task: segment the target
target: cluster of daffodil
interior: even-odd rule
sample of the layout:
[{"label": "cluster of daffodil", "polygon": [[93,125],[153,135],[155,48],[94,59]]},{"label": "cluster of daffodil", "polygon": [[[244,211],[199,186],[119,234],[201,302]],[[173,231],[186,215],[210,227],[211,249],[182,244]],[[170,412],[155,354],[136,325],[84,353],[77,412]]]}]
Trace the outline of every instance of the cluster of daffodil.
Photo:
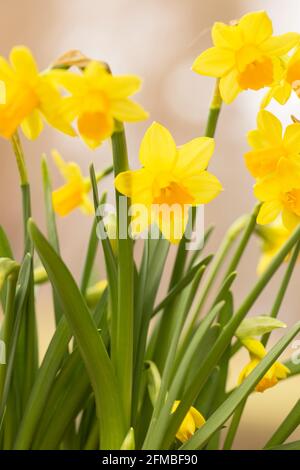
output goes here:
[{"label": "cluster of daffodil", "polygon": [[[268,352],[266,346],[272,331],[287,326],[277,318],[300,251],[300,125],[296,119],[283,131],[280,121],[265,108],[273,98],[284,105],[293,92],[300,94],[300,35],[296,32],[274,37],[271,21],[266,13],[260,11],[248,14],[231,24],[215,23],[212,30],[213,47],[203,52],[194,62],[193,71],[217,78],[205,133],[178,147],[168,129],[155,121],[149,126],[141,142],[139,154],[140,169],[131,169],[127,151],[124,123],[145,120],[149,114],[130,97],[141,87],[141,80],[133,75],[115,76],[105,63],[89,59],[77,51],[70,51],[40,73],[30,51],[24,47],[14,47],[8,61],[0,57],[0,90],[4,98],[0,104],[0,136],[10,140],[16,159],[22,192],[24,233],[24,255],[19,263],[15,258],[4,228],[0,226],[0,294],[4,315],[0,333],[0,449],[183,449],[231,449],[248,396],[255,391],[263,392],[284,379],[300,373],[300,368],[289,359],[284,364],[277,360],[300,330],[300,323],[296,323]],[[195,250],[189,252],[187,227],[196,228],[196,207],[213,201],[223,190],[221,182],[207,170],[215,148],[214,136],[222,102],[229,104],[244,90],[257,90],[267,88],[257,119],[257,128],[247,135],[251,149],[245,156],[246,166],[255,179],[254,194],[260,202],[250,215],[242,216],[229,228],[216,254],[202,257],[213,228],[208,228]],[[53,160],[65,183],[53,191],[46,155],[41,158],[47,234],[42,234],[32,219],[29,179],[19,129],[29,141],[38,138],[45,122],[74,139],[77,135],[93,151],[109,138],[112,145],[112,165],[96,172],[91,164],[89,174],[84,175],[77,163],[64,160],[57,150],[52,150]],[[93,220],[79,286],[62,259],[55,214],[66,216],[78,208]],[[263,254],[258,266],[259,278],[239,307],[235,306],[232,289],[239,263],[254,233],[261,237]],[[55,331],[43,358],[39,360],[36,293],[43,282],[52,286]],[[288,262],[279,290],[273,297],[269,315],[246,316],[283,261]],[[266,444],[266,448],[286,448],[284,443],[300,422],[300,400]],[[106,216],[98,209],[106,200],[106,193],[99,194],[102,180],[113,171],[117,213]],[[229,367],[232,358],[243,347],[250,353],[250,361],[240,372],[235,370],[237,386],[228,392]],[[168,290],[159,301],[158,295],[165,268],[172,264]],[[101,244],[106,277],[101,280],[98,275],[96,254]],[[135,260],[135,240],[143,238],[141,262]],[[175,261],[168,258],[170,244],[175,245]],[[153,224],[160,236],[151,238]],[[300,448],[296,441],[291,447]]]}]

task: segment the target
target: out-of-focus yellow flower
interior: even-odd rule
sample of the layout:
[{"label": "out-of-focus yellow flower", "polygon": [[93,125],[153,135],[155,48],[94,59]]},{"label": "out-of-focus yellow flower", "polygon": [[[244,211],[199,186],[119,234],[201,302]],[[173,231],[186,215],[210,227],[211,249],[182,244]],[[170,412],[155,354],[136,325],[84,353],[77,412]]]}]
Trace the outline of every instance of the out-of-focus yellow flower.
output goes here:
[{"label": "out-of-focus yellow flower", "polygon": [[278,79],[274,81],[269,90],[266,94],[262,102],[261,106],[266,107],[270,102],[273,98],[279,103],[283,105],[287,102],[293,90],[294,90],[300,98],[300,48],[296,48],[298,49],[289,57],[282,58],[280,65],[281,72],[278,73]]},{"label": "out-of-focus yellow flower", "polygon": [[10,64],[2,57],[0,57],[0,79],[4,82],[6,91],[5,102],[0,104],[0,135],[6,138],[10,138],[15,132],[20,124],[25,136],[29,139],[35,139],[39,135],[43,128],[43,123],[42,116],[47,120],[50,125],[70,135],[75,135],[74,131],[68,122],[65,120],[60,111],[61,96],[56,88],[48,79],[47,74],[39,73],[33,57],[30,51],[25,47],[20,46],[13,48],[10,54]]},{"label": "out-of-focus yellow flower", "polygon": [[217,178],[205,170],[214,150],[214,140],[206,137],[197,138],[178,148],[168,130],[158,123],[153,123],[146,132],[141,144],[140,153],[140,158],[143,168],[135,171],[128,171],[121,173],[116,177],[115,186],[119,192],[131,198],[132,205],[141,205],[144,210],[143,213],[144,217],[139,214],[138,223],[134,224],[135,219],[134,214],[132,225],[135,225],[132,232],[141,233],[146,229],[149,224],[156,223],[165,237],[173,243],[178,243],[184,233],[187,221],[189,207],[208,203],[218,195],[223,188]]},{"label": "out-of-focus yellow flower", "polygon": [[288,126],[283,134],[281,122],[271,113],[265,110],[261,110],[258,114],[257,119],[257,129],[253,130],[248,133],[248,144],[254,149],[245,154],[246,165],[251,174],[256,178],[262,178],[274,172],[277,168],[278,163],[281,159],[282,166],[285,160],[289,160],[288,164],[294,164],[299,174],[299,167],[300,160],[299,156],[300,150],[300,123],[295,123]]},{"label": "out-of-focus yellow flower", "polygon": [[[251,373],[267,353],[264,347],[261,342],[253,338],[244,338],[242,342],[249,352],[251,360],[242,370],[239,376],[238,381],[239,386]],[[289,375],[290,371],[286,366],[279,362],[275,362],[256,386],[255,389],[258,392],[264,392],[265,390],[274,386],[281,380],[285,379]]]},{"label": "out-of-focus yellow flower", "polygon": [[289,160],[285,158],[281,158],[278,162],[276,172],[258,181],[254,187],[254,193],[257,198],[263,202],[257,217],[257,223],[264,225],[268,224],[276,220],[280,213],[282,214],[282,221],[285,227],[289,230],[293,230],[300,222],[300,174],[299,163]]},{"label": "out-of-focus yellow flower", "polygon": [[259,229],[259,233],[262,239],[261,248],[262,253],[258,265],[257,270],[258,274],[262,274],[268,266],[271,261],[289,237],[290,233],[280,222],[276,222],[268,226],[264,226]]},{"label": "out-of-focus yellow flower", "polygon": [[194,62],[193,69],[196,73],[220,78],[220,91],[223,101],[230,104],[241,91],[249,89],[257,90],[270,85],[277,80],[281,72],[280,68],[279,57],[284,55],[299,43],[299,35],[295,33],[289,33],[279,36],[273,36],[272,22],[264,11],[259,11],[246,14],[235,25],[228,25],[218,22],[213,25],[212,33],[213,47],[203,52]]},{"label": "out-of-focus yellow flower", "polygon": [[148,115],[142,107],[128,98],[139,90],[142,81],[137,76],[114,76],[109,73],[102,63],[91,61],[81,75],[65,70],[53,70],[50,74],[55,83],[57,83],[64,87],[71,95],[63,99],[62,111],[63,115],[67,117],[68,121],[72,122],[77,119],[78,132],[86,144],[93,149],[100,145],[102,141],[111,136],[115,129],[115,120],[123,122],[133,122],[146,119]]},{"label": "out-of-focus yellow flower", "polygon": [[[79,207],[83,213],[89,215],[94,213],[94,207],[88,196],[88,194],[91,189],[91,183],[90,178],[85,178],[82,174],[79,166],[73,162],[68,163],[64,161],[59,153],[53,149],[52,154],[55,163],[66,183],[52,193],[52,200],[54,209],[59,215],[63,216],[67,215],[76,208]],[[113,171],[113,167],[111,166],[102,171],[97,173],[96,176],[96,181],[98,182]]]},{"label": "out-of-focus yellow flower", "polygon": [[86,214],[92,214],[94,210],[92,203],[89,198],[88,194],[91,188],[91,184],[89,178],[84,178],[78,165],[74,162],[66,163],[58,152],[54,150],[52,153],[55,163],[66,182],[63,186],[53,192],[52,197],[54,210],[61,216],[65,216],[78,207]]},{"label": "out-of-focus yellow flower", "polygon": [[[179,429],[176,434],[177,439],[183,443],[187,441],[192,437],[196,430],[203,426],[206,422],[204,418],[200,412],[195,408],[191,407],[185,417]],[[174,413],[181,402],[178,400],[174,402],[172,409],[172,413]]]}]

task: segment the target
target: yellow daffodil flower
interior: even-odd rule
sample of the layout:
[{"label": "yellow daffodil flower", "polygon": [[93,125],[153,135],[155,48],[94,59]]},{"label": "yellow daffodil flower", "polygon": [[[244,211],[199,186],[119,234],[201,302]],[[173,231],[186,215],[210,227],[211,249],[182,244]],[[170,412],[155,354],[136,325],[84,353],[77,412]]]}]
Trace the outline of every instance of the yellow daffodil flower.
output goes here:
[{"label": "yellow daffodil flower", "polygon": [[132,205],[143,205],[145,217],[133,228],[134,233],[140,233],[152,223],[156,223],[165,237],[173,243],[177,243],[181,239],[186,227],[189,207],[208,203],[218,195],[223,188],[217,178],[206,170],[214,149],[214,140],[206,137],[197,138],[178,148],[168,130],[158,123],[153,123],[147,131],[142,141],[140,149],[140,158],[143,168],[135,171],[128,171],[121,173],[116,177],[115,184],[118,191],[131,199]]},{"label": "yellow daffodil flower", "polygon": [[134,122],[146,119],[148,115],[142,107],[128,98],[139,90],[142,81],[137,76],[112,76],[102,64],[95,61],[91,61],[81,75],[65,70],[54,70],[50,73],[52,80],[65,88],[71,95],[63,98],[62,112],[68,119],[70,123],[77,119],[78,132],[86,144],[93,149],[100,145],[102,141],[111,136],[115,129],[115,120],[123,122]]},{"label": "yellow daffodil flower", "polygon": [[[183,421],[179,429],[176,434],[177,439],[183,443],[187,441],[192,437],[196,430],[203,426],[206,422],[204,418],[200,412],[194,407],[190,407],[190,408]],[[178,400],[174,402],[172,409],[172,413],[174,413],[181,402]]]},{"label": "yellow daffodil flower", "polygon": [[[261,342],[253,338],[244,338],[242,341],[243,345],[248,349],[251,359],[249,363],[244,367],[239,376],[238,381],[239,386],[251,373],[267,353],[264,347]],[[290,370],[280,362],[275,362],[256,386],[255,389],[258,392],[264,392],[265,390],[274,386],[281,380],[285,379],[290,373]]]},{"label": "yellow daffodil flower", "polygon": [[0,79],[5,83],[6,96],[5,103],[0,105],[0,136],[10,139],[20,125],[25,135],[28,139],[35,139],[39,135],[43,128],[43,123],[42,116],[46,119],[50,125],[70,135],[75,135],[74,131],[64,118],[60,112],[61,97],[57,89],[49,80],[46,74],[39,73],[34,59],[30,51],[25,47],[20,46],[13,48],[10,54],[10,64],[2,57],[0,57]]},{"label": "yellow daffodil flower", "polygon": [[63,186],[53,192],[52,199],[54,210],[61,216],[65,216],[78,207],[86,214],[92,214],[94,210],[92,203],[89,198],[88,194],[91,188],[91,184],[89,179],[83,177],[80,167],[75,162],[66,163],[58,152],[54,150],[52,153],[53,158],[56,165],[66,182]]},{"label": "yellow daffodil flower", "polygon": [[287,102],[293,90],[300,98],[300,48],[296,48],[298,49],[293,53],[291,57],[284,57],[281,61],[281,74],[279,74],[279,79],[272,84],[269,91],[268,91],[263,100],[261,106],[266,107],[270,102],[273,98],[279,103],[283,105]]},{"label": "yellow daffodil flower", "polygon": [[220,78],[220,90],[221,96],[225,103],[231,103],[241,91],[249,89],[257,90],[270,85],[277,79],[277,75],[280,71],[279,57],[284,55],[299,43],[299,35],[295,33],[289,33],[279,36],[273,36],[272,22],[264,11],[258,11],[244,15],[235,25],[228,25],[218,22],[213,25],[212,33],[213,47],[203,52],[195,61],[192,68],[196,73]]},{"label": "yellow daffodil flower", "polygon": [[257,217],[257,223],[263,225],[268,224],[276,220],[280,213],[282,214],[282,221],[285,227],[289,230],[293,230],[300,222],[300,164],[294,161],[290,161],[285,158],[281,158],[278,163],[277,168],[275,173],[265,177],[257,182],[254,187],[254,193],[257,198],[263,202]]},{"label": "yellow daffodil flower", "polygon": [[265,110],[261,110],[258,114],[257,119],[257,129],[253,130],[248,133],[248,144],[254,149],[245,154],[246,165],[251,174],[256,178],[262,178],[274,172],[277,168],[278,162],[282,159],[288,159],[290,164],[294,162],[297,167],[300,161],[299,155],[300,153],[300,123],[295,123],[288,126],[283,134],[281,122],[271,113]]},{"label": "yellow daffodil flower", "polygon": [[262,253],[258,265],[257,270],[258,274],[262,274],[268,266],[270,262],[290,236],[290,232],[283,226],[283,224],[278,221],[268,226],[263,226],[259,228],[259,234],[262,238],[261,251]]}]

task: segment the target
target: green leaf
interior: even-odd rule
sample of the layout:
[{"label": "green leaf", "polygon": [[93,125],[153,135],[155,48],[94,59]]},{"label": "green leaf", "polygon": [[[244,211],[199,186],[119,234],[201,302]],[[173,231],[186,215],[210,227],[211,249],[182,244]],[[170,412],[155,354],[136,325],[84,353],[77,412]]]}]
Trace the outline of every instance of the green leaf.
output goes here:
[{"label": "green leaf", "polygon": [[267,450],[276,450],[300,450],[300,440],[299,440],[297,441],[296,441],[289,443],[273,447],[266,449]]},{"label": "green leaf", "polygon": [[181,293],[184,288],[189,284],[190,284],[203,265],[207,266],[210,262],[213,256],[212,254],[204,259],[196,265],[190,269],[168,293],[166,297],[156,306],[153,312],[153,316],[169,304],[177,295]]},{"label": "green leaf", "polygon": [[233,391],[227,399],[215,412],[208,420],[203,427],[198,430],[190,440],[180,447],[183,450],[190,450],[199,449],[203,447],[209,439],[227,420],[231,416],[235,410],[252,391],[268,370],[298,333],[300,329],[300,322],[298,322],[270,351],[261,361],[253,371],[238,388]]},{"label": "green leaf", "polygon": [[28,288],[30,281],[32,261],[31,255],[27,253],[21,265],[18,277],[16,293],[14,300],[14,307],[10,312],[10,318],[6,317],[5,321],[10,322],[11,326],[9,328],[9,335],[5,337],[8,361],[5,368],[5,379],[2,396],[0,398],[0,426],[1,426],[8,397],[10,391],[12,375],[14,370],[16,355],[16,351],[19,338],[21,322],[24,311],[24,307],[26,303],[28,295]]},{"label": "green leaf", "polygon": [[289,437],[300,424],[300,401],[299,399],[275,432],[265,445],[264,449],[272,448],[281,444]]},{"label": "green leaf", "polygon": [[286,324],[278,320],[278,319],[267,316],[257,316],[255,317],[245,318],[240,325],[236,332],[236,335],[239,339],[247,337],[259,336],[272,331],[279,328],[286,328]]},{"label": "green leaf", "polygon": [[158,369],[153,361],[147,361],[146,360],[145,365],[147,369],[147,373],[148,391],[151,402],[154,408],[155,403],[156,403],[161,385],[161,377]]},{"label": "green leaf", "polygon": [[0,257],[4,257],[13,259],[13,253],[7,236],[2,226],[0,226]]},{"label": "green leaf", "polygon": [[33,222],[29,221],[28,228],[31,238],[48,274],[50,281],[55,289],[67,320],[73,332],[91,381],[97,405],[97,412],[100,424],[101,445],[103,449],[115,449],[120,447],[125,435],[124,427],[123,414],[118,394],[116,381],[110,360],[100,335],[88,309],[87,305],[70,272],[57,254]]},{"label": "green leaf", "polygon": [[[90,382],[84,365],[79,352],[78,347],[65,359],[59,373],[55,375],[55,372],[63,358],[65,344],[69,342],[70,336],[68,325],[66,323],[62,324],[63,318],[58,327],[48,348],[35,385],[35,389],[32,393],[28,405],[28,419],[37,407],[37,402],[41,400],[41,394],[43,398],[42,414],[39,419],[39,424],[36,420],[36,431],[32,446],[35,449],[55,449],[59,447],[59,443],[63,440],[63,436],[84,405],[87,401],[92,392]],[[106,290],[99,301],[94,313],[94,320],[97,326],[101,329],[107,308],[107,292]],[[57,333],[60,328],[61,346],[59,344],[59,339]],[[55,379],[53,383],[53,372]],[[48,391],[45,394],[45,387]],[[26,428],[23,433],[26,434]]]}]

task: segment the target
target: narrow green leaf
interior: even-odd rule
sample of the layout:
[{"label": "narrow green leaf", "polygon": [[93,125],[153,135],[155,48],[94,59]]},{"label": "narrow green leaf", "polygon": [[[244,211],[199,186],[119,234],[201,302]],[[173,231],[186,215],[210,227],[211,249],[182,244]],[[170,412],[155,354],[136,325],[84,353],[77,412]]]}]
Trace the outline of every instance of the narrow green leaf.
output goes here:
[{"label": "narrow green leaf", "polygon": [[253,371],[238,388],[233,391],[227,399],[215,412],[209,419],[202,428],[200,428],[188,442],[181,446],[181,450],[192,450],[202,448],[209,439],[228,419],[243,400],[252,392],[256,385],[262,378],[271,366],[281,354],[292,340],[298,333],[300,329],[300,322],[298,322],[270,351],[261,361]]},{"label": "narrow green leaf", "polygon": [[264,449],[272,448],[281,444],[285,442],[286,440],[294,431],[300,424],[300,401],[299,399],[275,432],[265,445]]},{"label": "narrow green leaf", "polygon": [[168,293],[166,297],[156,306],[153,312],[153,316],[165,307],[189,284],[190,284],[203,265],[207,266],[210,262],[213,256],[212,254],[204,259],[196,265],[189,270],[179,281]]},{"label": "narrow green leaf", "polygon": [[91,381],[97,405],[97,412],[100,424],[101,445],[103,449],[116,449],[120,446],[125,434],[122,410],[118,394],[116,381],[111,364],[105,347],[83,297],[78,288],[70,272],[54,250],[31,220],[28,227],[31,238],[48,274],[49,278],[57,293],[65,315],[73,332]]}]

